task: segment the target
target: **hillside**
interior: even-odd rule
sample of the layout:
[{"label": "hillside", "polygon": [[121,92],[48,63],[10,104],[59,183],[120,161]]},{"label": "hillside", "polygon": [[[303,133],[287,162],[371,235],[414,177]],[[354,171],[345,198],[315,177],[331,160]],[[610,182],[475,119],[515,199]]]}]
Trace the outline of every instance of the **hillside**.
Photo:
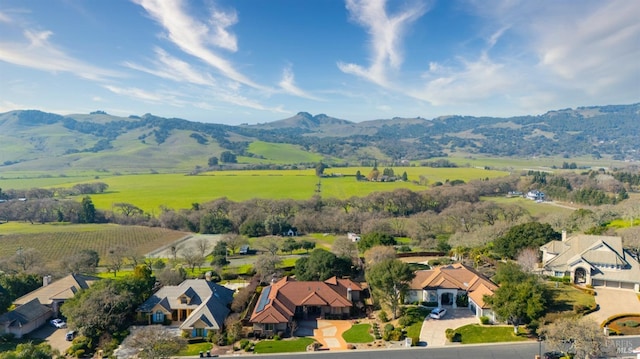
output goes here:
[{"label": "hillside", "polygon": [[347,162],[358,164],[376,159],[381,161],[420,160],[460,153],[502,157],[532,157],[549,156],[607,158],[618,160],[640,160],[637,141],[640,136],[640,104],[599,106],[550,111],[542,115],[504,118],[460,116],[449,116],[432,119],[414,118],[379,119],[357,123],[323,114],[317,115],[301,112],[290,118],[265,124],[234,126],[195,122],[174,118],[164,118],[152,115],[121,117],[112,116],[100,111],[89,114],[61,115],[32,110],[16,111],[0,114],[0,173],[8,171],[43,171],[104,170],[126,172],[154,171],[169,172],[184,172],[207,166],[210,157],[229,151],[236,155],[239,163],[271,165],[306,163],[322,160],[329,163]]}]

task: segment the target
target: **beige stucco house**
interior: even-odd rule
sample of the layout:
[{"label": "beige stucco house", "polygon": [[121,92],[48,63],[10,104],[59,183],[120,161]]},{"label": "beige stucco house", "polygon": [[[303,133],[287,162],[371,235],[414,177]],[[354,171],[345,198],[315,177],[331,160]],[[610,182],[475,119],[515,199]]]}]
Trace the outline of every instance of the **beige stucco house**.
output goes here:
[{"label": "beige stucco house", "polygon": [[621,237],[590,235],[579,234],[568,238],[564,231],[561,241],[552,241],[540,247],[542,254],[543,273],[550,276],[560,277],[567,276],[571,278],[572,283],[602,287],[618,288],[632,290],[640,293],[640,264],[634,256],[623,248]]},{"label": "beige stucco house", "polygon": [[458,303],[466,301],[457,299],[466,295],[468,299],[466,306],[473,312],[476,317],[486,316],[495,321],[495,317],[489,306],[484,300],[484,295],[492,295],[498,286],[489,279],[474,269],[460,263],[456,263],[429,270],[416,271],[405,299],[405,303],[421,302],[432,306],[458,308]]}]

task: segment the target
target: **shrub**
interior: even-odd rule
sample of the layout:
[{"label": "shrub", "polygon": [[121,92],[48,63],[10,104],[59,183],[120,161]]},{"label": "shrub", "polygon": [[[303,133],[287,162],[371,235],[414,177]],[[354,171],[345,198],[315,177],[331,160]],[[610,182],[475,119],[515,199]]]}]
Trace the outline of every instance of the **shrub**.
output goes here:
[{"label": "shrub", "polygon": [[352,350],[356,349],[356,346],[353,344],[347,344],[347,349]]},{"label": "shrub", "polygon": [[389,339],[393,341],[398,341],[403,339],[403,333],[401,329],[399,328],[395,328],[389,332]]},{"label": "shrub", "polygon": [[448,328],[447,330],[446,328],[445,334],[448,341],[453,342],[460,342],[461,340],[461,334],[455,331],[454,329]]},{"label": "shrub", "polygon": [[410,317],[406,316],[402,316],[398,321],[398,323],[399,325],[404,327],[412,324],[412,321]]},{"label": "shrub", "polygon": [[620,324],[623,326],[625,326],[635,328],[639,326],[640,326],[640,323],[636,321],[632,320],[629,320],[622,323]]},{"label": "shrub", "polygon": [[394,330],[394,326],[391,324],[389,323],[384,326],[384,330],[385,332]]},{"label": "shrub", "polygon": [[387,313],[384,311],[380,311],[379,315],[378,316],[379,320],[383,322],[387,322],[389,321]]},{"label": "shrub", "polygon": [[589,307],[585,305],[579,304],[575,304],[574,303],[573,308],[574,313],[579,314],[581,314],[589,310]]},{"label": "shrub", "polygon": [[485,325],[490,324],[490,318],[487,316],[482,316],[478,319],[480,319],[481,324]]},{"label": "shrub", "polygon": [[250,345],[250,341],[246,339],[241,339],[243,340],[240,340],[239,344],[240,348],[245,349],[246,349],[247,346]]},{"label": "shrub", "polygon": [[410,247],[407,245],[403,245],[398,248],[398,252],[411,252],[411,247]]},{"label": "shrub", "polygon": [[280,336],[276,334],[276,335],[273,336],[273,340],[277,341],[281,340],[281,337]]}]

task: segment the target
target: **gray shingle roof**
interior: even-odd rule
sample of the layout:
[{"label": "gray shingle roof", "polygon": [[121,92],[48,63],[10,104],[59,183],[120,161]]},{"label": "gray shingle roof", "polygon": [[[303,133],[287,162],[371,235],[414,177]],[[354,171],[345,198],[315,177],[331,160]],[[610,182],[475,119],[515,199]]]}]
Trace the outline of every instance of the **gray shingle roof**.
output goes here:
[{"label": "gray shingle roof", "polygon": [[30,301],[0,316],[0,323],[5,323],[9,322],[11,326],[21,326],[48,314],[52,312],[51,308],[41,304],[37,298],[35,298]]}]

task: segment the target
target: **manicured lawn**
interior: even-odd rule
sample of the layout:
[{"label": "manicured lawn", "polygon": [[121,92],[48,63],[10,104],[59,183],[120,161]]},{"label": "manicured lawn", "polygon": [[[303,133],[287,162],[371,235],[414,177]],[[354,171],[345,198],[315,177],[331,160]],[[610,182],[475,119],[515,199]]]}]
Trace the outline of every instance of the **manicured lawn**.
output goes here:
[{"label": "manicured lawn", "polygon": [[419,337],[423,322],[425,317],[430,313],[429,309],[421,307],[409,307],[405,309],[405,316],[411,317],[412,324],[406,327],[405,328],[407,337],[412,338]]},{"label": "manicured lawn", "polygon": [[254,348],[254,353],[274,353],[297,352],[305,352],[308,345],[314,342],[315,340],[311,338],[297,338],[299,339],[287,340],[267,340],[261,341],[256,344]]},{"label": "manicured lawn", "polygon": [[213,346],[212,344],[207,342],[202,342],[204,343],[198,343],[188,344],[187,347],[178,353],[177,356],[198,356],[200,352],[208,352]]},{"label": "manicured lawn", "polygon": [[456,329],[455,331],[461,334],[462,344],[487,343],[524,341],[529,340],[521,332],[519,336],[514,335],[512,326],[482,326],[478,324],[470,324]]},{"label": "manicured lawn", "polygon": [[552,296],[552,300],[550,304],[549,311],[554,312],[572,311],[575,304],[576,305],[582,305],[588,307],[593,307],[595,304],[595,300],[594,296],[585,293],[578,289],[566,284],[559,283],[557,289],[555,282],[550,282],[547,284]]},{"label": "manicured lawn", "polygon": [[369,324],[356,324],[342,334],[343,337],[347,343],[368,343],[374,340],[373,335],[369,334],[369,330],[372,326]]}]

